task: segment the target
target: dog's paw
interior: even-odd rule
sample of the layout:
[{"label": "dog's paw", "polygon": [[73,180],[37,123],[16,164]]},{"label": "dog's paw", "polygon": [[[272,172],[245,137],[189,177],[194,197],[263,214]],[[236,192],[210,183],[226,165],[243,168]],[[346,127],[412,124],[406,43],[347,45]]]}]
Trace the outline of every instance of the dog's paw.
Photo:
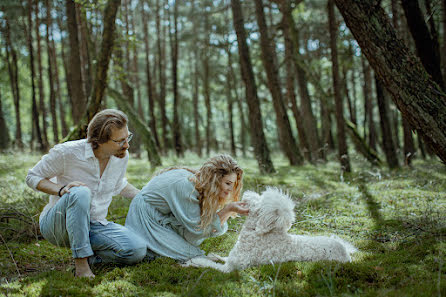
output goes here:
[{"label": "dog's paw", "polygon": [[210,260],[215,261],[215,262],[220,261],[224,263],[227,261],[227,257],[223,257],[217,254],[211,253],[210,252],[207,256]]}]

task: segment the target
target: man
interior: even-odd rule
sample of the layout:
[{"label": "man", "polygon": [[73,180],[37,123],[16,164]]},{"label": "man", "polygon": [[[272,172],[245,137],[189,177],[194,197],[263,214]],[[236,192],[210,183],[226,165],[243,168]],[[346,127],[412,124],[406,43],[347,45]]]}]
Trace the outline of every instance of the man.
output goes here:
[{"label": "man", "polygon": [[71,246],[77,277],[95,277],[90,268],[89,263],[102,262],[112,262],[124,264],[133,264],[143,260],[147,249],[142,239],[125,227],[106,220],[107,212],[113,196],[118,194],[131,199],[140,191],[126,181],[125,174],[129,156],[127,152],[132,135],[128,130],[127,124],[128,120],[125,114],[118,110],[106,109],[96,114],[89,124],[87,132],[87,139],[72,141],[57,145],[53,148],[27,173],[26,182],[31,188],[50,194],[50,201],[45,207],[40,216],[39,222],[42,235],[50,242],[59,246]]}]

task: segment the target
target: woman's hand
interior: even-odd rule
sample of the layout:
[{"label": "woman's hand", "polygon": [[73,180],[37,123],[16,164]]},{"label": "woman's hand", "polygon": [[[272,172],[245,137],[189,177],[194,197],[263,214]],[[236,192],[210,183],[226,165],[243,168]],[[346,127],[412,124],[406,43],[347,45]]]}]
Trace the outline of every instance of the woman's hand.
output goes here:
[{"label": "woman's hand", "polygon": [[236,213],[242,215],[246,215],[250,212],[247,206],[247,203],[243,202],[232,202],[228,204],[222,209],[222,210],[217,213],[218,214],[220,218],[221,224],[224,224],[232,213]]},{"label": "woman's hand", "polygon": [[246,202],[242,202],[238,201],[239,202],[232,202],[229,204],[227,205],[230,207],[230,211],[235,212],[238,214],[243,215],[248,215],[249,213],[249,211],[248,206]]}]

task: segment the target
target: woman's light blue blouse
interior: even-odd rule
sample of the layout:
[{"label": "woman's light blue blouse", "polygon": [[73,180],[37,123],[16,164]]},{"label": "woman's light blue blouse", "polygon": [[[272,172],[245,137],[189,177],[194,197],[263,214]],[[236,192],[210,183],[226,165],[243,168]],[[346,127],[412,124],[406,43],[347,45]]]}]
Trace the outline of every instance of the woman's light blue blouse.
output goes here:
[{"label": "woman's light blue blouse", "polygon": [[215,213],[215,219],[206,229],[200,229],[200,210],[198,198],[198,193],[195,189],[194,185],[189,179],[193,173],[183,169],[175,169],[163,173],[151,179],[145,187],[135,196],[130,205],[125,224],[129,228],[140,235],[146,242],[149,256],[165,256],[184,261],[205,254],[198,246],[207,238],[224,234],[227,230],[227,223],[222,225],[219,216]]}]

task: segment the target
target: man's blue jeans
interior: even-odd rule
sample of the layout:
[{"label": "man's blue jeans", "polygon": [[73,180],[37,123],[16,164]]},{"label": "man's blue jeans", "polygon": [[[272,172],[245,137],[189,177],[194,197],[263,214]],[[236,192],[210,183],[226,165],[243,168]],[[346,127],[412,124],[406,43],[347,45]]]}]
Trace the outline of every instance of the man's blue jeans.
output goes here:
[{"label": "man's blue jeans", "polygon": [[63,195],[55,205],[40,219],[40,229],[43,237],[53,244],[60,246],[70,247],[74,258],[83,258],[87,257],[94,258],[97,263],[98,257],[100,262],[111,262],[123,264],[133,264],[139,262],[145,257],[147,249],[146,245],[142,239],[135,233],[121,225],[110,222],[105,226],[97,222],[90,222],[90,210],[91,192],[87,187],[82,186],[70,188],[70,192]]}]

